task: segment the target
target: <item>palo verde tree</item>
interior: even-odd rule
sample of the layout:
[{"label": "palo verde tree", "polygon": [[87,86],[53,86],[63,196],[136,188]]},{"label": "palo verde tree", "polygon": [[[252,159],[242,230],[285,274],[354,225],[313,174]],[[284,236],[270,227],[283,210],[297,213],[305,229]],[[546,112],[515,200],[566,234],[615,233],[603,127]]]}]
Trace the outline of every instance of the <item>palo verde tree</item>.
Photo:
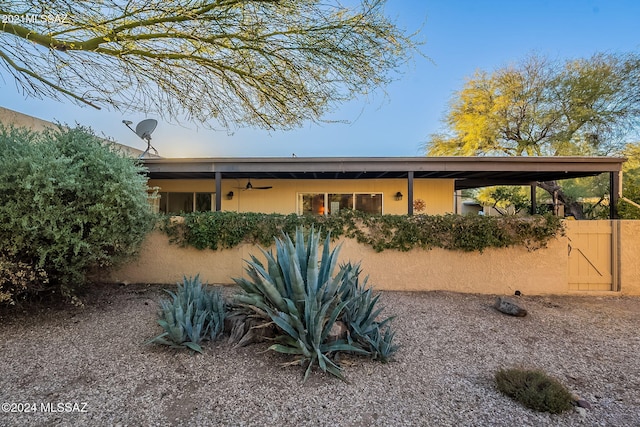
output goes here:
[{"label": "palo verde tree", "polygon": [[[445,122],[446,132],[431,136],[426,145],[427,155],[465,155],[470,156],[493,155],[536,156],[587,155],[606,155],[619,152],[626,137],[633,133],[640,117],[640,56],[636,54],[596,54],[590,58],[555,62],[536,56],[530,56],[518,64],[498,69],[491,73],[480,71],[467,81],[462,89],[454,95]],[[563,188],[556,181],[537,183],[554,197],[554,202],[560,199],[577,218],[582,218],[580,206],[563,192]]]},{"label": "palo verde tree", "polygon": [[394,73],[417,50],[414,36],[406,34],[384,15],[385,0],[363,0],[355,7],[346,7],[336,0],[100,0],[88,2],[69,0],[26,0],[0,3],[0,15],[4,17],[0,27],[0,62],[27,95],[69,99],[98,108],[103,105],[154,113],[168,119],[184,117],[207,126],[212,119],[223,127],[250,126],[268,129],[295,127],[308,120],[317,121],[336,104],[364,94],[391,81]]}]

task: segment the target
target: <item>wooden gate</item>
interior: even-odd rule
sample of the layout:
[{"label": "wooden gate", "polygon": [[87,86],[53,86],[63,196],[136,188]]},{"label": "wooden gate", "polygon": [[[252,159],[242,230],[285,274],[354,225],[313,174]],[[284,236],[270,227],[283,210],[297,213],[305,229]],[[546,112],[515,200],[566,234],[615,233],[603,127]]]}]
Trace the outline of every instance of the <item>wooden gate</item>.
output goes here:
[{"label": "wooden gate", "polygon": [[566,232],[568,239],[568,278],[570,290],[591,291],[619,291],[618,281],[617,254],[617,222],[608,220],[595,220],[591,221],[566,221]]}]

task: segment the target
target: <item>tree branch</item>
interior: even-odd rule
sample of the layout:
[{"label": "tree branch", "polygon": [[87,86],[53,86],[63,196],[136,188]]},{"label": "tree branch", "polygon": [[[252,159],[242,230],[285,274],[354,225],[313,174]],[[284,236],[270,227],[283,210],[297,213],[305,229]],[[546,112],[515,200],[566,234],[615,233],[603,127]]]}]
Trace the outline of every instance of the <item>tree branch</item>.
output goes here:
[{"label": "tree branch", "polygon": [[8,57],[0,50],[0,58],[4,60],[10,67],[14,68],[18,72],[26,74],[48,86],[53,89],[81,102],[99,110],[102,109],[96,105],[82,97],[72,92],[67,90],[62,87],[51,82],[32,71],[18,65]]}]

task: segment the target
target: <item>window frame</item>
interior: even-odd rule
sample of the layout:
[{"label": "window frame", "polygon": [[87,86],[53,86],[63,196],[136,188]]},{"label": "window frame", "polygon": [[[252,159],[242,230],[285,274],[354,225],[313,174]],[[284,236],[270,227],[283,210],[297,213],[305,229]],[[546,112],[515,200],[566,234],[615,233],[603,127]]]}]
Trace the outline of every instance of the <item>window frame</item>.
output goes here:
[{"label": "window frame", "polygon": [[380,196],[380,214],[384,214],[384,193],[382,192],[361,191],[343,192],[336,191],[332,192],[327,191],[323,192],[319,191],[311,192],[296,192],[296,211],[297,215],[304,215],[301,202],[303,197],[306,195],[314,196],[323,195],[323,201],[325,209],[323,214],[311,213],[314,215],[331,215],[331,209],[327,210],[326,207],[330,206],[329,195],[349,195],[351,199],[352,208],[344,208],[340,210],[347,209],[363,211],[357,208],[357,195],[373,195]]},{"label": "window frame", "polygon": [[[166,214],[173,214],[178,215],[182,213],[203,212],[208,212],[216,210],[214,206],[215,200],[215,192],[199,192],[177,191],[158,191],[158,203],[157,201],[158,208],[158,212]],[[168,210],[171,197],[169,196],[172,194],[191,194],[191,211],[187,212],[182,211],[178,212],[171,212]],[[210,199],[210,209],[206,211],[202,211],[196,210],[197,204],[197,196],[201,194],[209,195]],[[167,210],[163,211],[162,209],[163,204]],[[162,198],[165,198],[166,202],[164,204]]]}]

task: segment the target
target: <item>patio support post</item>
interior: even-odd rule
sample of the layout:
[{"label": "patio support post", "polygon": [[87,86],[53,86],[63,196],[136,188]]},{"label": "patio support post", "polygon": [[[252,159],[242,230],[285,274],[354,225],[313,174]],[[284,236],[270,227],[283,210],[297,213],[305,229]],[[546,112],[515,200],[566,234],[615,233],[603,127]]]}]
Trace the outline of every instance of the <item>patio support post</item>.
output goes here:
[{"label": "patio support post", "polygon": [[221,172],[215,172],[215,211],[220,211],[221,209],[222,190],[221,189]]},{"label": "patio support post", "polygon": [[533,215],[536,213],[537,207],[537,200],[536,195],[537,183],[534,183],[530,185],[530,191],[531,207],[530,214]]},{"label": "patio support post", "polygon": [[610,198],[609,202],[610,212],[610,219],[618,219],[617,205],[619,200],[620,192],[620,185],[621,171],[609,172],[610,178]]},{"label": "patio support post", "polygon": [[409,170],[408,175],[408,193],[407,197],[408,207],[408,215],[413,215],[413,205],[414,191],[413,193],[414,187],[414,172]]}]

